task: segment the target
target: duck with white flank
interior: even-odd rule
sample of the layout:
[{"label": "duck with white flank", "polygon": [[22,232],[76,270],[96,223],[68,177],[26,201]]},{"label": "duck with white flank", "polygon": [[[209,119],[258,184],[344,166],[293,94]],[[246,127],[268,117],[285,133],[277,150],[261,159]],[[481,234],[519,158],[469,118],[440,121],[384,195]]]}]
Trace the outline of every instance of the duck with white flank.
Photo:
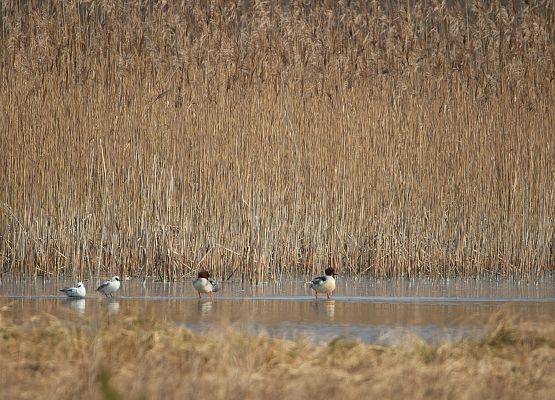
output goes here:
[{"label": "duck with white flank", "polygon": [[325,271],[325,275],[323,276],[314,278],[313,280],[309,282],[310,288],[314,290],[316,299],[318,299],[318,293],[325,293],[328,299],[330,299],[332,293],[335,289],[335,278],[336,274],[334,268],[329,267]]},{"label": "duck with white flank", "polygon": [[193,282],[193,286],[198,293],[199,299],[202,298],[201,293],[208,293],[211,299],[214,292],[218,292],[219,288],[215,282],[211,278],[210,280],[210,275],[208,271],[203,270],[199,272],[197,278]]},{"label": "duck with white flank", "polygon": [[60,293],[61,292],[65,293],[67,297],[72,298],[76,298],[80,299],[85,297],[86,295],[86,289],[83,283],[82,282],[78,282],[76,286],[60,289]]},{"label": "duck with white flank", "polygon": [[97,289],[97,291],[103,294],[107,297],[113,297],[113,294],[119,290],[121,285],[120,279],[119,276],[114,276],[112,279],[107,281],[100,285]]}]

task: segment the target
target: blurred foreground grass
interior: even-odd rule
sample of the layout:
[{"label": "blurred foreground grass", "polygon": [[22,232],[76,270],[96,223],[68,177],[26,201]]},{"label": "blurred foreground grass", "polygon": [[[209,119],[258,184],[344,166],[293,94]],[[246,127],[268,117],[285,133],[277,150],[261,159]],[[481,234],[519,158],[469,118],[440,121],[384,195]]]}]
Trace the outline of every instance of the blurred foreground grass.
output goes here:
[{"label": "blurred foreground grass", "polygon": [[171,324],[131,317],[94,322],[84,319],[75,324],[44,314],[35,317],[18,319],[5,306],[0,317],[0,399],[48,398],[119,399],[165,399],[169,398],[220,399],[311,399],[316,396],[331,399],[387,398],[446,399],[478,398],[531,399],[555,398],[555,327],[551,324],[521,324],[503,316],[492,318],[482,340],[430,345],[414,337],[397,346],[368,345],[341,339],[318,345],[303,340],[291,341],[249,336],[229,329],[216,330],[208,335],[199,335]]}]

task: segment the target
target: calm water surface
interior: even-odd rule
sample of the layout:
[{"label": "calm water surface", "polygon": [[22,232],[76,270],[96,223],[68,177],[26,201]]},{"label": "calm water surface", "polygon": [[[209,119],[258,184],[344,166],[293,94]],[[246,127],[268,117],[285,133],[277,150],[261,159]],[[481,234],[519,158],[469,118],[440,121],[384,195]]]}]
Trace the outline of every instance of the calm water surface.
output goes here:
[{"label": "calm water surface", "polygon": [[93,291],[103,279],[92,279],[84,283],[88,288],[87,298],[82,300],[66,300],[57,290],[74,283],[55,280],[16,280],[4,279],[0,281],[0,307],[6,307],[15,314],[23,316],[46,312],[77,323],[82,316],[98,319],[111,315],[140,315],[174,323],[200,332],[228,325],[253,333],[263,332],[278,337],[292,338],[303,336],[315,341],[327,341],[342,335],[367,342],[390,343],[402,340],[409,335],[417,335],[428,341],[440,341],[479,336],[489,318],[498,311],[503,310],[525,320],[555,322],[555,277],[548,277],[539,282],[494,281],[469,279],[441,280],[405,280],[401,279],[371,280],[339,279],[334,300],[314,299],[302,279],[254,286],[237,283],[224,283],[212,302],[208,299],[198,300],[190,282],[167,283],[137,280],[124,281],[118,297],[108,301]]}]

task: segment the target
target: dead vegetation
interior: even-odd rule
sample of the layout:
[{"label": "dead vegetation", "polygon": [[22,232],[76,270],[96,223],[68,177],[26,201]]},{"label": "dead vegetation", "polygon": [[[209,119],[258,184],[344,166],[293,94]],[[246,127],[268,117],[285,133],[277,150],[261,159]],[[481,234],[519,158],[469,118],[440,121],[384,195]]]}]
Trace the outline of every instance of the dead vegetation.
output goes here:
[{"label": "dead vegetation", "polygon": [[303,340],[287,341],[263,337],[250,337],[236,331],[218,328],[205,337],[167,323],[161,323],[134,317],[115,318],[98,321],[83,319],[72,323],[45,314],[24,319],[12,317],[9,311],[3,311],[0,322],[0,397],[12,399],[41,398],[48,399],[71,398],[94,399],[261,399],[313,399],[316,393],[324,392],[329,399],[391,398],[438,399],[494,398],[513,399],[546,399],[555,396],[555,332],[553,324],[525,325],[497,316],[491,320],[483,340],[430,345],[414,338],[396,346],[367,345],[339,338],[327,344],[315,345]]},{"label": "dead vegetation", "polygon": [[202,265],[220,276],[236,275],[253,280],[277,279],[283,274],[314,273],[331,264],[343,273],[382,276],[440,276],[473,275],[537,276],[554,269],[555,257],[554,38],[553,1],[500,2],[441,2],[319,1],[315,2],[227,1],[148,2],[111,0],[107,1],[59,1],[2,2],[0,34],[0,272],[18,275],[128,275],[180,279]]}]

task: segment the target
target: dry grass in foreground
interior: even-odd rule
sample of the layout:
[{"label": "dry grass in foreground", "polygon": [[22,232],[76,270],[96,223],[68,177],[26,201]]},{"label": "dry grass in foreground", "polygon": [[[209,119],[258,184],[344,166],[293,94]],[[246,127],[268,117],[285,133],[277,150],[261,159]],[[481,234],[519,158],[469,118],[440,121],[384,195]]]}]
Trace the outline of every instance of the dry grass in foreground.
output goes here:
[{"label": "dry grass in foreground", "polygon": [[367,345],[341,340],[318,346],[302,341],[288,341],[248,336],[234,331],[216,332],[208,336],[194,334],[185,329],[135,318],[103,321],[98,327],[83,319],[81,325],[70,327],[63,321],[44,315],[17,322],[5,313],[0,320],[0,397],[8,399],[39,398],[51,399],[68,398],[99,399],[165,399],[169,398],[220,399],[314,399],[316,394],[323,394],[326,399],[392,398],[433,399],[544,399],[555,397],[555,329],[553,325],[542,326],[514,325],[501,317],[492,322],[484,339],[475,343],[465,342],[433,346],[414,340],[395,347]]}]

